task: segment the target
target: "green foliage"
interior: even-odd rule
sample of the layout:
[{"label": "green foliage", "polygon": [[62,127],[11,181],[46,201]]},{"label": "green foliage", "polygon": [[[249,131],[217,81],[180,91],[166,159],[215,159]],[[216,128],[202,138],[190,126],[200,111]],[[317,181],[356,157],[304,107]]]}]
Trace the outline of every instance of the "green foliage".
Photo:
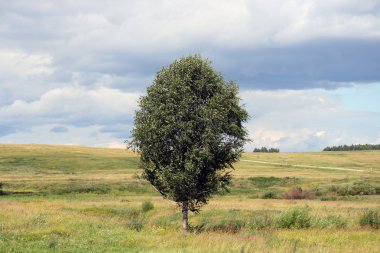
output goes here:
[{"label": "green foliage", "polygon": [[143,219],[139,217],[137,217],[127,221],[126,226],[127,228],[132,230],[141,231],[144,227],[145,223]]},{"label": "green foliage", "polygon": [[221,211],[216,212],[210,211],[203,219],[203,221],[199,227],[198,225],[198,230],[205,231],[218,231],[232,233],[236,233],[245,228],[248,222],[247,217],[239,210],[231,209],[231,210],[220,212]]},{"label": "green foliage", "polygon": [[83,193],[104,194],[110,193],[111,189],[110,186],[109,186],[102,184],[81,184],[71,183],[73,184],[64,185],[60,186],[56,185],[51,186],[47,191],[52,193],[55,194],[61,195],[66,194]]},{"label": "green foliage", "polygon": [[254,148],[253,152],[271,153],[278,153],[281,151],[277,148],[270,148],[263,147],[259,148]]},{"label": "green foliage", "polygon": [[369,210],[365,210],[363,214],[362,214],[360,218],[359,223],[362,226],[369,226],[375,229],[380,229],[380,213],[378,210],[368,209]]},{"label": "green foliage", "polygon": [[274,220],[272,216],[267,214],[265,215],[255,215],[250,221],[250,228],[256,230],[258,230],[272,227],[274,224]]},{"label": "green foliage", "polygon": [[348,146],[349,145],[344,145],[328,147],[324,148],[323,151],[354,151],[373,150],[380,150],[380,144],[375,145],[373,144],[355,144]]},{"label": "green foliage", "polygon": [[324,196],[326,197],[321,197],[320,200],[323,201],[334,201],[338,200],[337,197],[333,196]]},{"label": "green foliage", "polygon": [[154,206],[152,202],[150,201],[144,201],[142,204],[142,210],[143,212],[147,212],[154,209]]},{"label": "green foliage", "polygon": [[328,192],[327,191],[327,190],[322,188],[316,187],[314,187],[311,191],[316,195],[314,196],[320,197]]},{"label": "green foliage", "polygon": [[277,199],[278,197],[278,196],[277,192],[271,191],[267,191],[265,192],[261,195],[262,200],[263,199]]},{"label": "green foliage", "polygon": [[3,193],[3,188],[2,190],[3,186],[3,184],[4,183],[0,182],[0,195],[4,194]]},{"label": "green foliage", "polygon": [[298,183],[299,183],[299,179],[294,177],[286,177],[282,178],[276,177],[270,176],[272,177],[250,177],[249,180],[251,180],[254,185],[259,188],[266,188],[274,186],[281,186],[294,185]]},{"label": "green foliage", "polygon": [[332,215],[328,215],[330,216],[322,217],[318,217],[314,218],[312,224],[313,222],[312,227],[321,228],[346,228],[347,226],[347,219],[343,218],[340,216]]},{"label": "green foliage", "polygon": [[363,180],[359,180],[361,181],[356,181],[349,185],[346,185],[337,187],[336,191],[338,195],[344,196],[351,195],[372,195],[376,194],[376,188],[369,183],[370,182]]},{"label": "green foliage", "polygon": [[205,204],[211,195],[221,189],[226,189],[231,179],[228,169],[233,169],[232,164],[238,160],[246,142],[247,133],[242,124],[248,119],[248,113],[239,105],[238,88],[235,83],[225,81],[222,76],[211,67],[210,62],[198,55],[194,56],[184,57],[159,71],[152,85],[148,88],[146,96],[141,97],[139,103],[140,107],[135,116],[135,124],[132,134],[133,138],[129,145],[140,152],[141,162],[144,172],[144,177],[165,197],[180,203],[188,203],[190,210],[197,211],[201,205]]},{"label": "green foliage", "polygon": [[277,220],[276,224],[278,228],[289,228],[287,229],[294,228],[298,229],[305,228],[309,228],[311,225],[311,218],[309,214],[310,209],[307,207],[296,207],[282,213],[278,219]]}]

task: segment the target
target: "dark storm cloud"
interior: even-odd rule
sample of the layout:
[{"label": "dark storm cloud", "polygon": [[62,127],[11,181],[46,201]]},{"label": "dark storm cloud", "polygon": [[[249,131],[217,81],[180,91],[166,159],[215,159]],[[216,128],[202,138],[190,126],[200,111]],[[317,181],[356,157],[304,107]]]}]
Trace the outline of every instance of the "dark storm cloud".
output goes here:
[{"label": "dark storm cloud", "polygon": [[341,40],[321,39],[315,41],[297,44],[285,47],[281,47],[263,48],[255,50],[228,52],[225,56],[228,60],[224,61],[222,66],[216,64],[222,72],[226,74],[227,78],[235,80],[245,88],[274,89],[306,89],[317,88],[334,89],[343,86],[347,86],[357,83],[371,83],[380,81],[380,40],[374,40],[370,39],[366,40]]},{"label": "dark storm cloud", "polygon": [[51,56],[52,60],[49,66],[55,71],[41,80],[36,77],[23,82],[34,82],[36,86],[50,87],[46,90],[40,88],[41,92],[46,92],[53,84],[58,87],[74,82],[87,86],[94,86],[105,74],[114,78],[106,85],[124,90],[137,89],[144,90],[158,70],[181,56],[197,53],[201,53],[215,62],[215,67],[229,79],[235,80],[246,88],[275,89],[297,89],[322,88],[331,89],[356,83],[376,82],[380,80],[379,62],[380,58],[379,17],[379,1],[365,1],[359,3],[352,1],[322,1],[318,4],[308,1],[279,1],[275,3],[264,3],[260,1],[233,3],[226,1],[208,1],[206,5],[202,5],[197,1],[186,5],[173,2],[169,4],[172,8],[165,8],[157,1],[116,1],[111,4],[88,2],[63,1],[58,4],[47,1],[35,1],[32,7],[27,1],[15,1],[1,2],[0,46],[7,50],[22,50],[27,54],[46,54]]}]

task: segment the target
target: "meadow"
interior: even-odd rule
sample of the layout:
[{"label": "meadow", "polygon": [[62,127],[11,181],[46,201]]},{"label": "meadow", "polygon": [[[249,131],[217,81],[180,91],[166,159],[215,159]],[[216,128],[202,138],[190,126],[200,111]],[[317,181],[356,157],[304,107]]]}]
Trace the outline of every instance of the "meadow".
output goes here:
[{"label": "meadow", "polygon": [[[0,146],[0,181],[3,190],[0,196],[0,252],[380,252],[380,151],[326,152],[304,153],[244,153],[233,172],[233,182],[228,193],[217,193],[199,213],[190,215],[191,232],[185,234],[181,230],[181,213],[175,203],[161,198],[149,183],[142,179],[138,156],[131,151],[120,149],[68,146],[36,145],[4,145]],[[327,167],[349,168],[359,171],[312,168],[308,165]],[[303,199],[295,198],[301,193]]]}]

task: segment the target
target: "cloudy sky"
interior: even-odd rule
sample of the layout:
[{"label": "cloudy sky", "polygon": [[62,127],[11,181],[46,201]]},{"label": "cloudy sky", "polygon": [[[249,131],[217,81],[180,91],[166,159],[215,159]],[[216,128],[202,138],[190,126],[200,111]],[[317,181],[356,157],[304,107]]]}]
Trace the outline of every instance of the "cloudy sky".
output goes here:
[{"label": "cloudy sky", "polygon": [[81,0],[43,1],[13,0],[0,2],[0,143],[44,143],[120,147],[130,135],[137,100],[151,83],[157,71],[181,56],[198,53],[211,60],[215,69],[221,72],[226,79],[236,81],[240,86],[240,96],[252,118],[246,125],[253,142],[246,146],[247,151],[260,146],[276,147],[284,151],[317,151],[328,145],[360,143],[380,143],[380,0],[191,0],[123,0],[103,1]]}]

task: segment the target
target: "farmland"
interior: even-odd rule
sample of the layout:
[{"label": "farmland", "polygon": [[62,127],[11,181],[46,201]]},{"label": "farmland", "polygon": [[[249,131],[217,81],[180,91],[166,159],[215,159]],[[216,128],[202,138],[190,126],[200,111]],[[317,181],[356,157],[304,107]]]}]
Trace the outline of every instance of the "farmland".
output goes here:
[{"label": "farmland", "polygon": [[[233,181],[228,194],[219,192],[199,214],[190,214],[191,233],[185,234],[181,231],[181,213],[175,203],[162,199],[146,181],[142,179],[138,156],[130,151],[119,149],[67,146],[35,145],[0,145],[0,177],[3,193],[0,197],[0,252],[380,252],[380,232],[372,225],[363,223],[363,216],[369,212],[378,213],[380,209],[380,151],[300,153],[245,153],[233,172]],[[311,193],[310,199],[283,199],[284,194],[295,187],[299,187]],[[352,169],[348,170],[313,168],[308,166],[330,167]],[[300,218],[294,222],[290,219],[295,216]]]}]

